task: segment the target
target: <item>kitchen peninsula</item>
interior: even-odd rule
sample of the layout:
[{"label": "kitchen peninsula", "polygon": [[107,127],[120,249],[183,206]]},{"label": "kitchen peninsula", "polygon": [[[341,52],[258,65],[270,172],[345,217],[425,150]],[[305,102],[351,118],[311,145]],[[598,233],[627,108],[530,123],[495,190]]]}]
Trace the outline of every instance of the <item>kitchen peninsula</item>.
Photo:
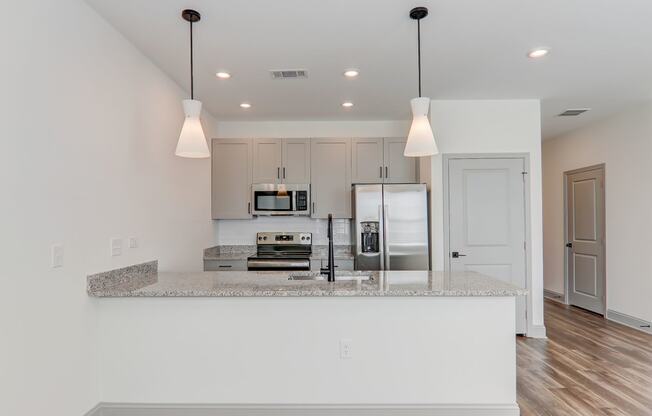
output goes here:
[{"label": "kitchen peninsula", "polygon": [[476,273],[450,273],[419,271],[396,271],[374,272],[370,280],[337,281],[332,283],[321,280],[290,280],[288,272],[220,272],[158,273],[156,261],[88,277],[88,292],[99,304],[101,396],[104,403],[170,404],[193,404],[187,409],[241,409],[261,407],[290,409],[283,414],[310,414],[311,409],[326,409],[332,414],[355,414],[370,406],[382,414],[404,414],[517,415],[514,326],[514,297],[526,291]]}]

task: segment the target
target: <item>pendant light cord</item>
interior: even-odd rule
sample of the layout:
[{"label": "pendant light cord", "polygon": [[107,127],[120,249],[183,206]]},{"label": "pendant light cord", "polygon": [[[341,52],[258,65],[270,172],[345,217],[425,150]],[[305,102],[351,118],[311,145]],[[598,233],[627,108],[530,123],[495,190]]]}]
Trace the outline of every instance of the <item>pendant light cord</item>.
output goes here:
[{"label": "pendant light cord", "polygon": [[420,29],[420,19],[417,19],[418,33],[418,96],[421,97],[421,50]]},{"label": "pendant light cord", "polygon": [[194,100],[194,75],[193,54],[193,23],[194,22],[190,21],[190,59],[191,81],[191,99]]}]

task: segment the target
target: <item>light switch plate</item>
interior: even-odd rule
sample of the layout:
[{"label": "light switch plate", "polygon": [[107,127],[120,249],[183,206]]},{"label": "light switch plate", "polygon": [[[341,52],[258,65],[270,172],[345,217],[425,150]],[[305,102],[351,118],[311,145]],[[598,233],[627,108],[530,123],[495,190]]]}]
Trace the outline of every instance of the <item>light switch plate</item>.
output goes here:
[{"label": "light switch plate", "polygon": [[64,252],[63,245],[59,244],[56,244],[51,247],[51,267],[54,268],[58,268],[63,267],[64,256]]},{"label": "light switch plate", "polygon": [[128,247],[131,249],[137,248],[138,246],[138,239],[135,237],[129,237],[128,240]]},{"label": "light switch plate", "polygon": [[353,354],[352,347],[352,340],[350,339],[341,339],[340,342],[340,358],[343,359],[349,359],[353,358],[352,355]]},{"label": "light switch plate", "polygon": [[111,239],[110,242],[110,250],[111,256],[120,256],[122,253],[122,239]]}]

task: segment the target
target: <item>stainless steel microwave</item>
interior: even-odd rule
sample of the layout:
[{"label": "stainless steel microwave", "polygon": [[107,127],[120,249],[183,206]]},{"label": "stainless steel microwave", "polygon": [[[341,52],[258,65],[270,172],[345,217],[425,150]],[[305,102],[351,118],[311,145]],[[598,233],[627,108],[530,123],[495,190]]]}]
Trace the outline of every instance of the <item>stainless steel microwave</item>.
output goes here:
[{"label": "stainless steel microwave", "polygon": [[260,216],[310,216],[310,184],[254,184],[252,187],[252,203],[253,207],[252,214]]}]

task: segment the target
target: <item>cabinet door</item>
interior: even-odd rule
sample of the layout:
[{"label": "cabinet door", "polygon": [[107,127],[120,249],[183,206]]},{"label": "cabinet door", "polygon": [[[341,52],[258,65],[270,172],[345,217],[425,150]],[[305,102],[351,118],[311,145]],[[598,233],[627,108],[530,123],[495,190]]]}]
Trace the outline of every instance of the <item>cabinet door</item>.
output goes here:
[{"label": "cabinet door", "polygon": [[253,139],[253,183],[281,183],[282,152],[282,139]]},{"label": "cabinet door", "polygon": [[417,183],[417,158],[411,157],[405,157],[403,154],[407,138],[384,138],[384,157],[385,167],[384,169],[385,183]]},{"label": "cabinet door", "polygon": [[311,195],[313,204],[311,217],[316,218],[327,218],[329,213],[332,213],[334,218],[351,218],[351,143],[349,139],[313,139],[311,145]]},{"label": "cabinet door", "polygon": [[383,146],[383,138],[366,138],[364,139],[352,139],[352,183],[382,183],[384,175]]},{"label": "cabinet door", "polygon": [[310,139],[283,139],[282,156],[283,163],[281,171],[281,176],[284,183],[303,184],[310,184]]},{"label": "cabinet door", "polygon": [[251,218],[251,202],[250,198],[252,173],[252,143],[250,139],[212,139],[212,168],[211,177],[212,205],[212,219],[244,219]]}]

